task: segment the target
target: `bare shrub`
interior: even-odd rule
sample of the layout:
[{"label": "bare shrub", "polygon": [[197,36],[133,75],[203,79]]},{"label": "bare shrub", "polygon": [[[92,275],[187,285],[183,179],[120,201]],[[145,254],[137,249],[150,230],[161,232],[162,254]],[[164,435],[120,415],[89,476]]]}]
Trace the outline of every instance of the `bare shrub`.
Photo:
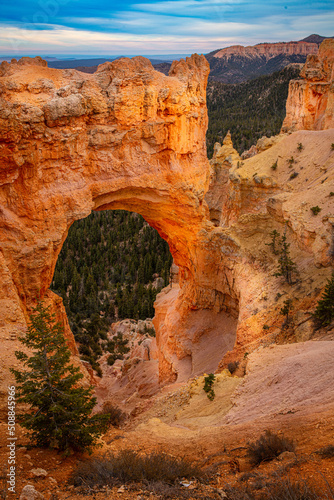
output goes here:
[{"label": "bare shrub", "polygon": [[236,371],[239,365],[239,362],[236,361],[228,363],[228,369],[232,375],[235,371]]},{"label": "bare shrub", "polygon": [[227,485],[224,486],[224,491],[227,495],[228,500],[256,500],[256,498],[250,488],[246,486],[242,487],[234,487],[227,484]]},{"label": "bare shrub", "polygon": [[316,452],[324,458],[334,458],[334,445],[329,445],[325,447],[324,447]]},{"label": "bare shrub", "polygon": [[72,475],[71,482],[76,486],[101,487],[105,485],[111,485],[119,483],[139,482],[143,481],[152,482],[161,482],[174,484],[177,479],[194,477],[199,479],[202,475],[202,471],[193,464],[181,458],[171,456],[164,453],[153,453],[142,456],[135,452],[130,450],[121,450],[118,454],[110,452],[102,456],[96,457],[80,464]]},{"label": "bare shrub", "polygon": [[[303,478],[293,481],[289,478],[283,478],[279,476],[276,476],[274,481],[268,482],[263,481],[261,485],[254,483],[250,485],[241,485],[237,487],[228,485],[224,485],[224,490],[227,495],[228,500],[321,500],[334,500],[334,495],[332,490],[325,477],[323,483],[319,490],[313,487],[308,481]],[[253,477],[248,475],[243,479],[246,480],[253,479]],[[261,491],[255,491],[261,486]]]},{"label": "bare shrub", "polygon": [[102,410],[97,414],[100,415],[108,415],[109,417],[107,420],[107,425],[109,426],[111,425],[115,427],[119,428],[124,421],[126,420],[127,416],[120,408],[110,402],[106,402],[103,406]]},{"label": "bare shrub", "polygon": [[247,454],[250,460],[251,464],[255,466],[260,464],[261,462],[266,461],[272,460],[279,456],[282,452],[287,451],[293,452],[295,449],[293,442],[288,439],[273,433],[269,430],[267,430],[260,437],[257,441],[248,444]]},{"label": "bare shrub", "polygon": [[243,482],[248,481],[251,479],[257,479],[259,476],[260,475],[256,472],[249,472],[251,471],[243,473],[239,478],[239,481]]},{"label": "bare shrub", "polygon": [[322,489],[320,496],[318,491],[314,489],[314,487],[308,484],[306,480],[300,478],[297,482],[293,482],[288,478],[279,480],[267,487],[267,491],[261,496],[259,500],[312,500],[329,499],[333,498],[329,488],[326,488],[327,492]]}]

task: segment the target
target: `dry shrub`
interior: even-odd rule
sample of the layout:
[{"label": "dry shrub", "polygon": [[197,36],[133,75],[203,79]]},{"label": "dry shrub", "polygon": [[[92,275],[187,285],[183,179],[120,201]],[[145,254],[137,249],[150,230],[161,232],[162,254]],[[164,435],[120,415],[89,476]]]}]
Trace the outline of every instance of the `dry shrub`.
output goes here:
[{"label": "dry shrub", "polygon": [[120,408],[110,402],[106,402],[103,406],[102,410],[97,414],[100,415],[108,415],[109,417],[107,420],[107,424],[108,428],[111,425],[118,428],[126,420],[127,416]]},{"label": "dry shrub", "polygon": [[250,488],[246,486],[242,487],[237,487],[226,484],[224,487],[224,492],[226,493],[227,497],[228,500],[256,500],[256,498]]},{"label": "dry shrub", "polygon": [[228,500],[334,500],[334,495],[332,490],[325,478],[323,478],[324,483],[319,491],[312,486],[304,479],[300,477],[297,481],[293,481],[289,478],[284,478],[277,476],[274,482],[263,482],[261,493],[260,491],[253,491],[259,488],[254,484],[243,486],[233,487],[229,485],[225,485],[224,489]]},{"label": "dry shrub", "polygon": [[239,481],[244,482],[249,481],[251,479],[259,479],[257,478],[262,477],[256,472],[245,472],[239,477]]},{"label": "dry shrub", "polygon": [[237,369],[239,365],[239,362],[235,361],[234,362],[230,362],[227,367],[231,374],[233,374]]},{"label": "dry shrub", "polygon": [[255,466],[259,464],[264,461],[269,461],[274,459],[278,457],[282,452],[287,451],[293,452],[295,449],[294,443],[288,439],[283,436],[279,436],[273,433],[269,430],[260,436],[260,437],[257,441],[248,444],[247,454],[250,460],[251,464]]},{"label": "dry shrub", "polygon": [[95,486],[101,487],[105,485],[114,485],[120,482],[124,484],[126,483],[146,481],[149,482],[161,482],[170,484],[174,484],[176,480],[183,478],[199,478],[203,475],[199,468],[184,459],[157,452],[142,456],[135,452],[130,450],[121,450],[118,454],[110,452],[102,456],[96,457],[79,465],[72,475],[72,483],[76,486],[84,486],[93,488]]},{"label": "dry shrub", "polygon": [[325,447],[324,447],[316,452],[324,458],[333,458],[334,456],[334,445],[329,445]]},{"label": "dry shrub", "polygon": [[267,486],[267,491],[261,496],[259,500],[307,500],[334,499],[333,494],[328,484],[319,492],[304,479],[300,479],[294,483],[288,478],[277,480],[274,484]]}]

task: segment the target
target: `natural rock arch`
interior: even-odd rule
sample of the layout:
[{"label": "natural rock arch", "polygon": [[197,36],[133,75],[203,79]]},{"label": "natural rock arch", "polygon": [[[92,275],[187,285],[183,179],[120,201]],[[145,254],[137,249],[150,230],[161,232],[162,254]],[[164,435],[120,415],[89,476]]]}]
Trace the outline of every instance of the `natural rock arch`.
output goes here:
[{"label": "natural rock arch", "polygon": [[47,296],[65,318],[61,301],[48,290],[58,255],[71,223],[86,216],[93,210],[124,209],[140,213],[168,242],[174,259],[180,270],[180,292],[172,291],[157,316],[161,380],[173,380],[179,371],[185,377],[205,368],[206,357],[201,355],[203,361],[193,364],[194,342],[202,354],[209,341],[201,342],[202,336],[214,334],[215,365],[234,342],[235,319],[227,319],[228,336],[221,335],[223,315],[236,319],[238,312],[238,295],[233,280],[232,263],[238,250],[235,242],[210,222],[204,196],[208,188],[210,171],[206,154],[205,137],[207,122],[205,94],[209,65],[203,56],[194,55],[185,61],[174,62],[168,77],[154,70],[150,62],[142,57],[120,60],[100,66],[95,74],[91,75],[72,70],[52,70],[39,58],[2,63],[0,71],[0,129],[2,145],[0,152],[0,201],[1,253],[0,308],[3,313],[2,332],[24,328],[29,310],[38,297]]}]

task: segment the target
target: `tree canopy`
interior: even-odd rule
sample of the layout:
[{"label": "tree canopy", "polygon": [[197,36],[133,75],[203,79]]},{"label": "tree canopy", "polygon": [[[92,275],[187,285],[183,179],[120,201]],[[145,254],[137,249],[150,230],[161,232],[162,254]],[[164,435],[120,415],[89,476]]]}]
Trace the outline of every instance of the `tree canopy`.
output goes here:
[{"label": "tree canopy", "polygon": [[17,384],[18,402],[28,404],[29,409],[20,415],[20,424],[31,432],[31,439],[34,444],[44,447],[53,447],[62,450],[90,450],[105,427],[104,422],[107,418],[103,416],[90,416],[97,400],[93,396],[93,387],[83,388],[79,383],[83,376],[79,369],[70,364],[70,351],[65,340],[62,326],[55,321],[55,316],[50,312],[50,308],[39,302],[30,317],[30,322],[26,336],[20,338],[21,343],[33,352],[30,356],[20,350],[15,353],[18,360],[22,362],[25,368],[24,370],[11,369]]}]

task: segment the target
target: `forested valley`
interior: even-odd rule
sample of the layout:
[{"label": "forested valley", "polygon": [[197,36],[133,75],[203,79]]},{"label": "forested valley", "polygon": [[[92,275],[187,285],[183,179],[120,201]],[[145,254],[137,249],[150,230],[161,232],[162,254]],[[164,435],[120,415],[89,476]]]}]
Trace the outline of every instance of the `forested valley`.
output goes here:
[{"label": "forested valley", "polygon": [[59,255],[52,283],[52,289],[63,298],[70,325],[83,359],[87,361],[98,371],[97,359],[102,353],[100,340],[107,340],[107,332],[111,322],[126,318],[141,319],[152,318],[154,314],[153,304],[157,294],[169,281],[169,271],[172,261],[168,246],[155,229],[151,228],[141,216],[135,213],[118,210],[114,211],[93,212],[90,216],[73,224]]},{"label": "forested valley", "polygon": [[237,84],[226,84],[216,81],[209,81],[207,91],[207,102],[209,121],[207,136],[207,145],[208,157],[212,158],[214,142],[222,142],[226,134],[230,130],[234,146],[240,154],[256,143],[258,139],[264,135],[268,137],[279,134],[285,114],[285,107],[288,94],[289,81],[298,77],[300,69],[293,66],[289,66],[280,71],[245,82]]}]

